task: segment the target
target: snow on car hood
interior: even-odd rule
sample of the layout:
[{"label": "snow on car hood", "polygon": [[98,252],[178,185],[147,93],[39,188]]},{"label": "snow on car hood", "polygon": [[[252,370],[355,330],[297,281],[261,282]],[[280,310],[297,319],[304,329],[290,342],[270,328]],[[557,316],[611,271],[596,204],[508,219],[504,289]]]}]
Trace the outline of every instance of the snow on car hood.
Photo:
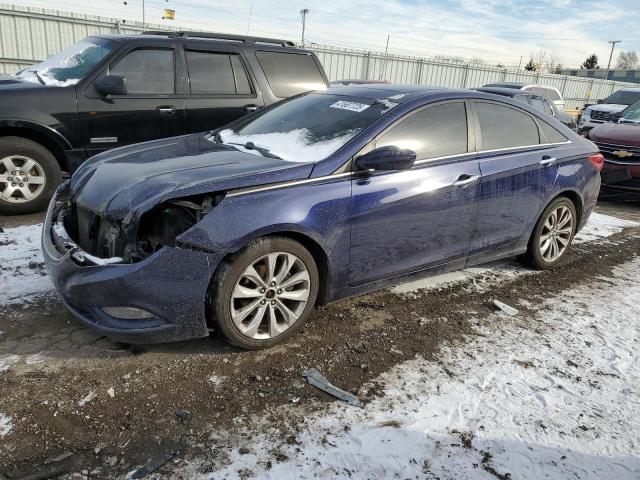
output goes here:
[{"label": "snow on car hood", "polygon": [[128,214],[137,215],[168,199],[245,187],[306,178],[310,175],[313,164],[297,164],[278,159],[263,157],[241,151],[231,146],[209,142],[209,135],[198,134],[154,141],[117,149],[95,156],[83,164],[71,178],[71,192],[78,205],[88,210],[114,218],[122,218]]}]

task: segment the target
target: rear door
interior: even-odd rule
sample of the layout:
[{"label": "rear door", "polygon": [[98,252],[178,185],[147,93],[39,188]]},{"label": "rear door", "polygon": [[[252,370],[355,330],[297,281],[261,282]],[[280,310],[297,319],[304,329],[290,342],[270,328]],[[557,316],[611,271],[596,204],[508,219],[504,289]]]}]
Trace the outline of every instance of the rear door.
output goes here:
[{"label": "rear door", "polygon": [[78,98],[78,105],[80,128],[84,146],[90,156],[106,149],[156,139],[179,135],[183,132],[184,96],[181,92],[180,71],[174,46],[138,46],[127,49],[107,66],[96,79],[107,74],[121,75],[126,78],[127,95],[104,97],[98,93],[92,83]]},{"label": "rear door", "polygon": [[185,131],[191,133],[216,129],[251,112],[264,105],[262,98],[255,87],[255,83],[240,50],[230,45],[220,45],[210,46],[211,42],[199,42],[184,45],[183,55],[185,67],[188,75],[186,102],[186,112]]},{"label": "rear door", "polygon": [[496,102],[475,100],[473,104],[476,118],[479,167],[482,175],[477,223],[471,246],[473,252],[487,251],[515,243],[527,232],[541,209],[556,181],[559,167],[555,154],[556,147],[547,140],[534,116],[516,107]]},{"label": "rear door", "polygon": [[411,170],[378,172],[354,177],[352,188],[352,226],[350,258],[350,284],[357,285],[434,267],[456,260],[465,260],[471,235],[474,229],[479,189],[480,172],[475,154],[475,136],[468,133],[468,105],[463,99],[429,106],[406,116],[373,141],[370,148],[392,145],[416,151],[418,160]]}]

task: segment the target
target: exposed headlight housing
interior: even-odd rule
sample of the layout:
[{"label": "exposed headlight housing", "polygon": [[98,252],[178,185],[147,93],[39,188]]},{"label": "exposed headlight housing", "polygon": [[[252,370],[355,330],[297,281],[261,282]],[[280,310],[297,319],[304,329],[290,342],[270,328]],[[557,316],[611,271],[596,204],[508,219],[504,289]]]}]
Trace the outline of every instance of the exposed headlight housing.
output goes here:
[{"label": "exposed headlight housing", "polygon": [[115,318],[127,320],[140,320],[152,318],[154,315],[147,311],[139,308],[131,307],[102,307],[103,311],[110,316]]}]

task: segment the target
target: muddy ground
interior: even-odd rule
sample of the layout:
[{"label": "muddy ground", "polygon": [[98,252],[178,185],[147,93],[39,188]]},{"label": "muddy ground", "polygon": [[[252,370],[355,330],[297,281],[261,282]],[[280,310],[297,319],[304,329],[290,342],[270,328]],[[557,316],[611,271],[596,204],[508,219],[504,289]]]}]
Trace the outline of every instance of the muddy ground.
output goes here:
[{"label": "muddy ground", "polygon": [[[343,301],[318,309],[303,329],[286,344],[265,351],[248,352],[229,347],[214,336],[200,340],[166,345],[141,347],[115,343],[82,327],[51,294],[33,303],[0,307],[0,355],[16,355],[22,359],[0,375],[0,412],[10,415],[14,423],[10,441],[0,439],[0,479],[43,478],[81,471],[93,478],[115,478],[161,454],[176,454],[171,462],[212,453],[203,451],[203,443],[215,441],[218,430],[232,430],[251,414],[273,411],[273,422],[285,422],[276,415],[278,405],[295,404],[315,409],[333,398],[306,384],[300,373],[315,366],[337,386],[358,394],[364,401],[378,394],[373,378],[417,354],[437,363],[439,350],[446,345],[461,345],[475,333],[470,311],[481,317],[493,311],[491,300],[495,298],[513,306],[524,300],[536,305],[549,294],[608,273],[612,268],[640,253],[640,227],[609,238],[607,242],[575,245],[561,267],[553,271],[523,276],[487,291],[477,291],[471,282],[421,294],[397,295],[385,290]],[[617,203],[601,204],[599,212],[640,221],[640,203]],[[282,423],[283,442],[295,442],[295,426]],[[268,461],[278,462],[276,451]]]}]

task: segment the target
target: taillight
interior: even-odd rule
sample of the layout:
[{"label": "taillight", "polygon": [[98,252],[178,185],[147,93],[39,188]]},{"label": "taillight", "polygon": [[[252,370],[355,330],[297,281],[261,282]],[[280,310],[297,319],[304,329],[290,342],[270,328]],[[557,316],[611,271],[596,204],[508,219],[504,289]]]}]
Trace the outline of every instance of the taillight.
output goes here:
[{"label": "taillight", "polygon": [[602,154],[598,153],[597,154],[593,154],[588,156],[588,160],[592,163],[597,170],[600,171],[603,169],[604,163],[604,158]]}]

